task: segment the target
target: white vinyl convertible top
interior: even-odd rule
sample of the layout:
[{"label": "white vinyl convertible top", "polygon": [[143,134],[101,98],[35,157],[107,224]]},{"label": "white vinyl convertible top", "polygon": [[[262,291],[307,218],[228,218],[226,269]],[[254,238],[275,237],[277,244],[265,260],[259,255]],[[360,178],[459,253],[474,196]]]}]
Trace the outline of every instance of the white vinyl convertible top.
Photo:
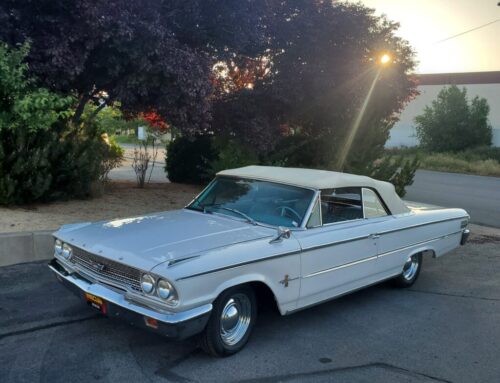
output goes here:
[{"label": "white vinyl convertible top", "polygon": [[409,210],[396,193],[394,186],[390,183],[376,180],[366,176],[362,176],[339,172],[311,169],[264,166],[248,166],[244,167],[225,170],[217,173],[218,176],[227,176],[269,181],[319,190],[326,189],[348,187],[366,187],[375,189],[380,195],[392,214],[408,213]]}]

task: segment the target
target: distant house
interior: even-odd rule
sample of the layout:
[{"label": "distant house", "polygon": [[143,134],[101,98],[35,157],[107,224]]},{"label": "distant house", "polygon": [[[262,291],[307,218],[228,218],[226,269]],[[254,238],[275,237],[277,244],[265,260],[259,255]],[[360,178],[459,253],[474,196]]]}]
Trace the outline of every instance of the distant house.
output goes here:
[{"label": "distant house", "polygon": [[453,84],[467,89],[467,94],[469,98],[479,96],[487,99],[490,108],[489,121],[493,129],[493,146],[500,146],[500,71],[494,71],[491,72],[451,73],[423,74],[418,76],[419,85],[418,88],[421,94],[409,103],[401,114],[400,119],[395,125],[390,133],[390,139],[386,142],[386,147],[409,146],[414,146],[418,144],[415,132],[415,127],[414,118],[423,112],[425,106],[430,104],[434,100],[441,89],[445,86]]}]

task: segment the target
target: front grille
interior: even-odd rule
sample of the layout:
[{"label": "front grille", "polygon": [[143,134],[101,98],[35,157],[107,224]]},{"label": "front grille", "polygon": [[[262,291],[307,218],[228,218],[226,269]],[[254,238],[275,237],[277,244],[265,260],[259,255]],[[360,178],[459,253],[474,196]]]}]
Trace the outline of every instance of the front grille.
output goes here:
[{"label": "front grille", "polygon": [[73,256],[71,257],[71,261],[86,271],[103,279],[108,281],[117,283],[122,286],[129,287],[137,291],[141,291],[140,283],[141,271],[137,269],[90,253],[82,249],[73,247]]}]

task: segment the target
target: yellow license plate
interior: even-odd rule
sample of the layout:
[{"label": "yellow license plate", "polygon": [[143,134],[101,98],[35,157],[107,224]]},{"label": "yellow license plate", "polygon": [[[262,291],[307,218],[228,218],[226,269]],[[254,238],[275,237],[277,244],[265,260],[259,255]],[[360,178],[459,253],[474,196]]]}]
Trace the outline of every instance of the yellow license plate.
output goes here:
[{"label": "yellow license plate", "polygon": [[85,299],[88,303],[91,306],[97,309],[103,313],[105,314],[106,312],[106,305],[105,301],[101,298],[91,294],[87,293],[85,293]]}]

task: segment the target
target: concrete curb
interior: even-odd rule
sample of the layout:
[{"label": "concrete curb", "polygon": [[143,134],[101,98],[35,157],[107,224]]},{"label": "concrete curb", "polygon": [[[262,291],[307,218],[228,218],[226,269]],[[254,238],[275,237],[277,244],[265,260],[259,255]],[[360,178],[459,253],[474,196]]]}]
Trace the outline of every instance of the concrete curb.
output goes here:
[{"label": "concrete curb", "polygon": [[53,231],[18,232],[8,233],[0,233],[0,267],[21,263],[31,262],[41,260],[50,259],[53,254],[53,239],[52,235]]}]

